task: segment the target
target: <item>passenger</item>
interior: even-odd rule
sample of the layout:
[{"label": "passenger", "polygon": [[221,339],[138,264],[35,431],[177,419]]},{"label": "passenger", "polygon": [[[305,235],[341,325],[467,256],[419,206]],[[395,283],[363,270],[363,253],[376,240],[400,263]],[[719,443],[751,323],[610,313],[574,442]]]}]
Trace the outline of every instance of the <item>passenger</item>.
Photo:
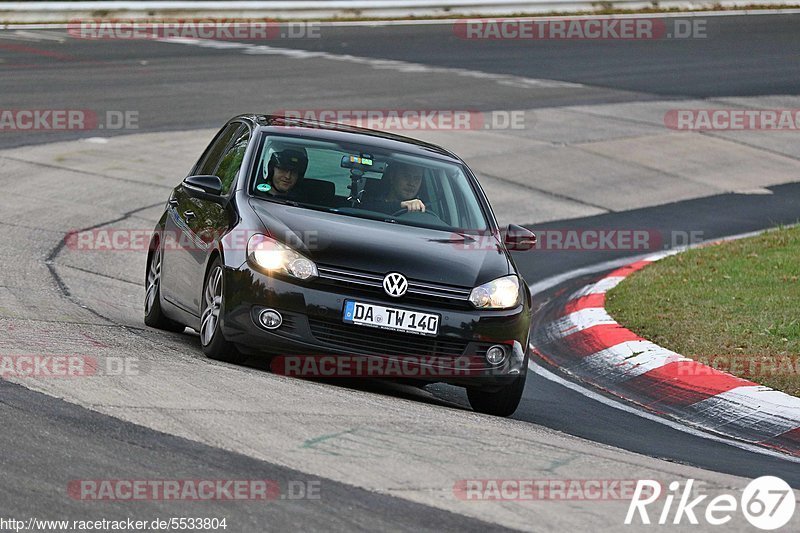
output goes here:
[{"label": "passenger", "polygon": [[424,168],[416,165],[400,162],[394,162],[389,165],[384,173],[378,190],[366,191],[361,204],[362,208],[389,214],[393,214],[403,210],[425,212],[427,208],[421,199],[417,198],[424,174]]}]

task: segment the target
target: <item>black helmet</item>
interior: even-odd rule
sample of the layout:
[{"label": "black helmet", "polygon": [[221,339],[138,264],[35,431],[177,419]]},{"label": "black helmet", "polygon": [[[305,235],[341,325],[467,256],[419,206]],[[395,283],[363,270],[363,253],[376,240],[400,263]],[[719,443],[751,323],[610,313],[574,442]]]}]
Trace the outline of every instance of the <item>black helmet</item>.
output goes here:
[{"label": "black helmet", "polygon": [[268,163],[268,174],[267,179],[271,180],[274,172],[274,168],[278,168],[297,171],[299,179],[303,178],[308,165],[308,159],[305,149],[285,149],[278,152],[274,152],[271,156]]}]

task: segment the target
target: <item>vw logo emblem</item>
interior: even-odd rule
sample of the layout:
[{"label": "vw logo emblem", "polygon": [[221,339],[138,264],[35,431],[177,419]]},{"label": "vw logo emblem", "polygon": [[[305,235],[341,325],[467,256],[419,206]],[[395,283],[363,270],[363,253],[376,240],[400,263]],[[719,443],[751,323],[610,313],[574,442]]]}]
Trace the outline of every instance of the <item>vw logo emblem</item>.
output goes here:
[{"label": "vw logo emblem", "polygon": [[383,288],[388,295],[394,297],[400,297],[404,295],[408,288],[408,281],[401,273],[389,273],[384,277],[383,284]]}]

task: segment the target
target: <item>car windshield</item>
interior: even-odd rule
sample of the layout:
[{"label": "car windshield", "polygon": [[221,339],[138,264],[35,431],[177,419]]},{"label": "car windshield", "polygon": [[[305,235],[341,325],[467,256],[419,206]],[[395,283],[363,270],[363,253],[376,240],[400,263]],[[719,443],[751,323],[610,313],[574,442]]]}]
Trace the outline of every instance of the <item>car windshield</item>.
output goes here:
[{"label": "car windshield", "polygon": [[462,165],[363,145],[341,144],[334,142],[265,134],[260,143],[260,151],[250,189],[256,197],[349,216],[383,221],[390,223],[451,231],[484,231],[488,229],[486,216]]}]

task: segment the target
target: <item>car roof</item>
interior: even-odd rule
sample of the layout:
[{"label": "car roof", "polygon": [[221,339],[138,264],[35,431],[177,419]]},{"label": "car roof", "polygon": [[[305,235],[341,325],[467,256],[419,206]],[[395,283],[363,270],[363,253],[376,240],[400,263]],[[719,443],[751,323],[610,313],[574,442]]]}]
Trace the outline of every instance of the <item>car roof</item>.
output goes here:
[{"label": "car roof", "polygon": [[338,123],[296,119],[273,115],[240,115],[231,120],[243,120],[252,124],[255,128],[268,133],[289,133],[319,140],[342,141],[369,145],[394,151],[400,151],[415,155],[432,157],[458,163],[462,162],[460,158],[450,151],[434,144],[403,136],[385,132]]}]

